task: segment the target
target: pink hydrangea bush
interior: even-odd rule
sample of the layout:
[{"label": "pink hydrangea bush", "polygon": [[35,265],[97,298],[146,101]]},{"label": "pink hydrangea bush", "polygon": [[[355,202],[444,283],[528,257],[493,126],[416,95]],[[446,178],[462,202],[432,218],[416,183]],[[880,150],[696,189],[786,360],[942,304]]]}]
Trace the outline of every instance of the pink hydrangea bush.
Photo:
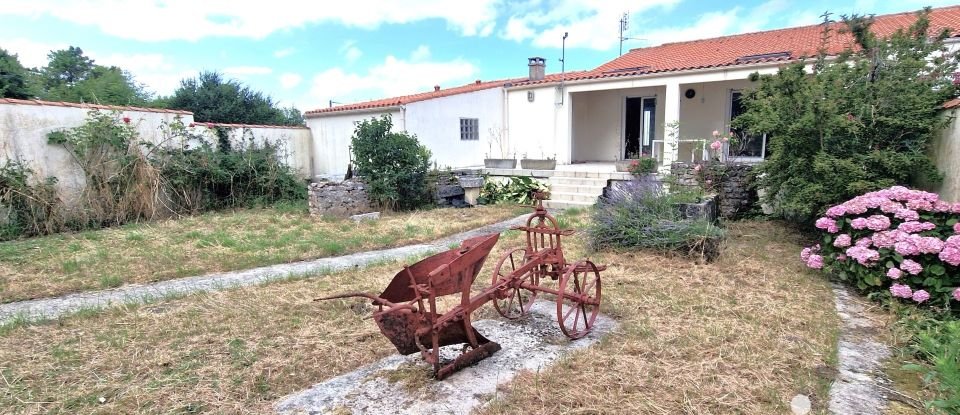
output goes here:
[{"label": "pink hydrangea bush", "polygon": [[830,208],[813,225],[823,233],[820,243],[804,249],[800,257],[808,267],[821,270],[844,281],[855,283],[862,290],[872,292],[884,292],[895,298],[918,304],[922,303],[949,306],[951,302],[960,302],[960,203],[952,203],[940,200],[937,194],[897,186],[886,189],[867,193]]}]

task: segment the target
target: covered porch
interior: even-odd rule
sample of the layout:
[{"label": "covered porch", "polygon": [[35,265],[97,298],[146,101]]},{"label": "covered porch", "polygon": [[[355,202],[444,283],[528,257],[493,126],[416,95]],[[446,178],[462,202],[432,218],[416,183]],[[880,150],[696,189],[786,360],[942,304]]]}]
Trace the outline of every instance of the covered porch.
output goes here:
[{"label": "covered porch", "polygon": [[717,153],[710,149],[714,131],[729,132],[731,119],[742,111],[739,101],[741,92],[754,86],[747,78],[751,70],[740,69],[705,73],[654,77],[571,85],[566,91],[570,101],[569,112],[570,167],[608,163],[645,156],[656,158],[660,171],[665,173],[673,162],[697,162],[715,157],[743,161],[761,161],[766,151],[765,137],[745,138],[727,144]]}]

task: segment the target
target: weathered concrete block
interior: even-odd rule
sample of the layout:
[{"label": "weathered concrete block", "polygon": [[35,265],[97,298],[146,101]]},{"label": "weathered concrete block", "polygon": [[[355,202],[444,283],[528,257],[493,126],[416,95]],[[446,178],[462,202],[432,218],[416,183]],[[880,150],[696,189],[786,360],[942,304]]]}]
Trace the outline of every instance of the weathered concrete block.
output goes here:
[{"label": "weathered concrete block", "polygon": [[311,183],[308,188],[308,202],[311,215],[325,215],[339,217],[347,217],[353,215],[368,213],[373,210],[364,184],[357,180],[346,180],[342,182],[322,181]]},{"label": "weathered concrete block", "polygon": [[373,221],[378,220],[380,216],[380,211],[376,212],[372,212],[363,214],[359,214],[350,216],[350,219],[356,222],[369,221]]}]

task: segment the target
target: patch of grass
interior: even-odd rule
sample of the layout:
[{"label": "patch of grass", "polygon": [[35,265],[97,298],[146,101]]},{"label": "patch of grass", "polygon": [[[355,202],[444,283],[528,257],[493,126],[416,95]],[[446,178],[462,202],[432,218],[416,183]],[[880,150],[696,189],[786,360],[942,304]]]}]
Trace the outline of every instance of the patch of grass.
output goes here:
[{"label": "patch of grass", "polygon": [[[730,225],[730,240],[720,261],[706,266],[651,253],[590,253],[591,258],[610,267],[603,274],[603,311],[620,321],[620,327],[596,345],[579,350],[538,373],[525,372],[500,390],[497,400],[481,413],[789,413],[788,401],[799,392],[811,395],[819,414],[828,398],[818,386],[818,370],[833,361],[836,320],[828,282],[791,259],[800,246],[797,236],[769,222],[741,222]],[[402,264],[393,261],[319,278],[301,279],[158,301],[151,305],[104,310],[95,316],[69,316],[43,326],[20,325],[0,337],[0,370],[17,385],[0,396],[0,406],[12,412],[129,413],[192,409],[230,413],[261,413],[270,411],[276,399],[397,352],[369,318],[372,308],[367,300],[353,299],[313,302],[313,298],[350,291],[380,292]],[[522,243],[518,232],[505,232],[488,259],[473,288],[485,287],[498,256]],[[427,366],[410,366],[390,376],[415,388],[418,381],[430,381]],[[575,236],[563,241],[569,259],[579,259],[588,253],[583,239]],[[72,367],[61,371],[49,349],[62,344]],[[489,304],[474,314],[479,319],[495,315]],[[86,398],[93,395],[109,396],[104,405]]]},{"label": "patch of grass", "polygon": [[60,234],[22,240],[0,242],[0,303],[54,296],[94,289],[110,288],[132,283],[146,283],[190,276],[326,257],[425,242],[516,216],[514,205],[487,206],[470,209],[438,209],[400,213],[384,213],[380,220],[356,224],[347,219],[311,218],[301,207],[281,205],[277,207],[227,211],[72,234]]}]

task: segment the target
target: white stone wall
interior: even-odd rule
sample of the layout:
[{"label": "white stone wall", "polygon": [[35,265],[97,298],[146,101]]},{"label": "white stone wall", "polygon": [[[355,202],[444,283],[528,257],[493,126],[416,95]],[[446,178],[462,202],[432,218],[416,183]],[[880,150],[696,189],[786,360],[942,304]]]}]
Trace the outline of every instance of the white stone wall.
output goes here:
[{"label": "white stone wall", "polygon": [[355,111],[325,114],[321,116],[311,116],[306,118],[306,123],[313,135],[312,151],[314,179],[342,179],[346,173],[350,158],[350,147],[351,139],[357,123],[365,119],[378,118],[384,115],[390,115],[393,121],[393,131],[403,131],[404,122],[399,108],[389,107],[366,111]]},{"label": "white stone wall", "polygon": [[[440,169],[447,167],[458,168],[482,166],[485,154],[493,154],[493,158],[500,158],[496,136],[503,131],[503,88],[494,88],[411,103],[405,108],[406,130],[416,135],[420,142],[428,147],[432,153],[432,158]],[[460,118],[478,118],[478,140],[460,140]]]},{"label": "white stone wall", "polygon": [[[83,173],[63,146],[48,144],[47,136],[50,132],[77,127],[84,123],[91,109],[73,106],[18,104],[0,102],[0,159],[18,159],[26,163],[41,177],[55,176],[62,196],[67,203],[79,194],[84,185]],[[239,141],[243,135],[252,136],[257,143],[266,140],[281,143],[288,164],[296,170],[301,177],[309,178],[312,174],[310,130],[305,128],[273,127],[238,127],[228,127],[230,139]],[[167,142],[161,126],[175,121],[179,117],[186,126],[193,122],[193,115],[189,113],[177,113],[169,111],[121,110],[119,118],[128,117],[139,133],[141,139],[154,144],[175,145],[179,143]],[[193,127],[193,131],[215,138],[205,123],[199,123]]]},{"label": "white stone wall", "polygon": [[[555,157],[560,164],[569,164],[571,159],[571,147],[570,134],[572,125],[568,119],[572,106],[569,94],[565,91],[561,93],[559,88],[553,85],[544,87],[508,89],[507,112],[507,134],[511,158],[515,152],[519,160],[525,152],[529,158]],[[533,92],[533,102],[529,101],[528,92]],[[561,104],[561,94],[566,94],[565,98]]]},{"label": "white stone wall", "polygon": [[960,115],[957,108],[944,111],[943,116],[953,118],[950,123],[932,144],[929,153],[934,162],[944,175],[943,181],[937,185],[931,186],[933,191],[939,193],[942,199],[954,202],[960,202],[960,124],[956,117]]}]

